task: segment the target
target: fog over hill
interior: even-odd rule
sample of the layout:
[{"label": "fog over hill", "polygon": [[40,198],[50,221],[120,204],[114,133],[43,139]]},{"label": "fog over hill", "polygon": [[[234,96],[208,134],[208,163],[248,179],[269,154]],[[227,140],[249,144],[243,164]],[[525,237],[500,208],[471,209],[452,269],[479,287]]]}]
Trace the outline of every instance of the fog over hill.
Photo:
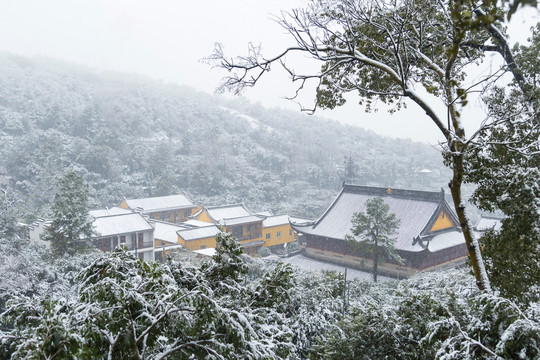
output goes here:
[{"label": "fog over hill", "polygon": [[54,185],[57,177],[71,167],[82,172],[92,188],[92,199],[94,207],[117,205],[123,196],[129,198],[163,195],[184,192],[198,202],[208,205],[241,202],[254,211],[267,210],[299,216],[317,217],[331,201],[344,181],[368,185],[434,190],[446,185],[450,172],[443,166],[440,154],[430,145],[382,137],[357,127],[345,126],[333,121],[276,108],[268,109],[239,98],[232,100],[128,74],[98,72],[91,69],[49,59],[20,57],[4,53],[0,55],[0,151],[0,186],[16,193],[31,216],[44,215],[56,191]]}]

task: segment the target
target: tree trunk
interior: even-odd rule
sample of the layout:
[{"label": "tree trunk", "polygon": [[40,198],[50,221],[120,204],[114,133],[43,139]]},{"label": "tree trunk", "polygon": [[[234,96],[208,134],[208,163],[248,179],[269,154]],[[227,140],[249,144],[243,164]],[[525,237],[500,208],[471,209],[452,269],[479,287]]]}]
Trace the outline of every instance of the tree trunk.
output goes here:
[{"label": "tree trunk", "polygon": [[486,273],[478,242],[476,238],[472,232],[472,228],[469,220],[466,214],[465,206],[462,199],[461,188],[463,183],[464,163],[462,149],[456,149],[453,145],[450,151],[454,152],[452,161],[453,177],[449,184],[455,208],[465,240],[467,246],[469,258],[472,266],[478,288],[482,291],[491,291],[490,283]]},{"label": "tree trunk", "polygon": [[374,257],[373,272],[373,277],[374,283],[377,283],[378,267],[378,248],[376,244],[375,247]]}]

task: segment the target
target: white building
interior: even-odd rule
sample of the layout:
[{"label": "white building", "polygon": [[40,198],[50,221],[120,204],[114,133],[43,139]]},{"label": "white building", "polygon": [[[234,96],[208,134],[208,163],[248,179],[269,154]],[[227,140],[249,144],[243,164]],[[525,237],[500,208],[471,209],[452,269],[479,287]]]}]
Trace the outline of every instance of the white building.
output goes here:
[{"label": "white building", "polygon": [[[112,251],[119,245],[124,244],[127,248],[129,252],[133,253],[139,258],[146,261],[154,261],[155,257],[154,250],[154,226],[147,218],[139,213],[117,207],[106,209],[93,210],[88,213],[94,218],[93,226],[97,236],[90,241],[99,249],[103,251]],[[52,220],[39,219],[29,226],[29,233],[30,241],[50,248],[50,243],[41,239],[43,233]]]},{"label": "white building", "polygon": [[147,218],[139,213],[117,207],[109,209],[97,210],[90,211],[90,215],[95,218],[94,223],[95,230],[98,235],[93,241],[93,244],[99,249],[103,251],[112,251],[119,245],[124,244],[127,248],[129,252],[133,253],[139,258],[146,261],[154,261],[155,257],[154,250],[154,226]]}]

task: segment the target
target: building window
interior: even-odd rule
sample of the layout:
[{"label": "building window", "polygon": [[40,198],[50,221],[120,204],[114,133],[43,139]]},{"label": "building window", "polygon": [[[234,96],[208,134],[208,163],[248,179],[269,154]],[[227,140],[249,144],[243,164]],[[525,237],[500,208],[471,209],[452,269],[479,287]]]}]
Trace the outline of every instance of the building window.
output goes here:
[{"label": "building window", "polygon": [[161,221],[170,222],[170,212],[166,211],[168,212],[162,212],[161,215]]},{"label": "building window", "polygon": [[281,233],[279,230],[276,234],[277,238],[280,238],[281,237]]},{"label": "building window", "polygon": [[292,229],[289,229],[289,235],[292,235]]},{"label": "building window", "polygon": [[268,233],[266,235],[266,239],[270,239],[270,235],[272,234]]},{"label": "building window", "polygon": [[239,227],[233,227],[231,230],[232,235],[236,238],[239,239],[241,239],[243,235],[243,230],[242,226],[237,226]]},{"label": "building window", "polygon": [[137,234],[138,238],[138,246],[139,248],[144,247],[144,235],[143,233],[139,233]]},{"label": "building window", "polygon": [[201,245],[200,249],[203,250],[201,249],[206,249],[206,246],[205,245]]}]

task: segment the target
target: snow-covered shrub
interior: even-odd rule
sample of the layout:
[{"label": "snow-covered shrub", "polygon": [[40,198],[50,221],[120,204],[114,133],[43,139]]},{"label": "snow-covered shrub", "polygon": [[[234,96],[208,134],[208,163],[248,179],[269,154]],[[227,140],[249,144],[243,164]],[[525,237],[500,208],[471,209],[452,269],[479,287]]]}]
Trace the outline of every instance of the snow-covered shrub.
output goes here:
[{"label": "snow-covered shrub", "polygon": [[427,331],[426,327],[429,322],[440,317],[441,312],[439,304],[428,296],[404,296],[397,302],[390,301],[381,303],[373,301],[364,303],[360,306],[352,308],[348,314],[329,335],[326,341],[319,343],[314,349],[314,358],[337,359],[431,359],[435,353],[433,349],[421,346],[420,341]]},{"label": "snow-covered shrub", "polygon": [[429,324],[429,332],[424,340],[426,344],[433,346],[437,349],[437,357],[443,359],[537,359],[540,355],[540,322],[531,314],[527,315],[514,303],[506,299],[490,294],[482,294],[466,299],[455,299],[455,308],[448,307],[446,316],[440,320]]},{"label": "snow-covered shrub", "polygon": [[524,310],[514,303],[496,295],[478,293],[471,282],[472,278],[464,270],[455,270],[444,273],[431,273],[421,274],[397,285],[369,287],[352,286],[355,298],[350,300],[353,306],[337,327],[328,332],[324,341],[320,341],[313,349],[313,358],[332,359],[430,359],[531,359],[540,357],[540,322],[537,316],[539,304]]},{"label": "snow-covered shrub", "polygon": [[[58,292],[33,293],[28,296],[13,294],[0,318],[0,339],[0,353],[4,358],[19,359],[54,357],[57,353],[63,358],[182,358],[247,359],[304,358],[308,356],[312,341],[336,322],[335,300],[326,289],[327,284],[302,279],[297,283],[297,277],[288,265],[278,264],[264,271],[260,278],[248,279],[245,275],[249,268],[238,250],[238,243],[223,233],[219,238],[218,256],[199,267],[183,264],[170,260],[165,264],[143,262],[122,249],[106,254],[102,254],[76,276],[66,296]],[[50,270],[53,274],[59,269],[69,270],[69,266],[60,265]]]}]

